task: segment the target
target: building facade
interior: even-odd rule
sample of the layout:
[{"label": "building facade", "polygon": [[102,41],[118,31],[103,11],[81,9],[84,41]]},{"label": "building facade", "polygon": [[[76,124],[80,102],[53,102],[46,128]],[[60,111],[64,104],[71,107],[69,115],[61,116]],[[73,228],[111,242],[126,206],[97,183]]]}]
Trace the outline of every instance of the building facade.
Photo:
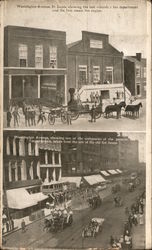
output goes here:
[{"label": "building facade", "polygon": [[62,172],[63,176],[79,176],[99,173],[102,170],[120,169],[125,170],[129,170],[138,168],[139,161],[138,154],[138,140],[131,140],[127,137],[115,137],[111,140],[107,139],[101,142],[96,143],[92,143],[86,144],[88,143],[74,144],[72,145],[64,143],[62,146]]},{"label": "building facade", "polygon": [[32,138],[31,136],[14,136],[5,134],[4,139],[4,183],[6,188],[15,188],[25,186],[35,185],[41,181],[49,182],[52,180],[56,181],[60,180],[61,176],[61,143],[53,143],[49,141]]},{"label": "building facade", "polygon": [[[89,86],[84,91],[91,93],[88,89],[94,90],[96,87],[96,91],[100,93],[97,94],[101,94],[102,99],[110,99],[119,97],[121,98],[125,97],[123,95],[124,90],[123,87],[123,77],[124,71],[123,58],[123,54],[124,53],[120,52],[109,43],[109,36],[105,34],[94,33],[92,32],[82,31],[82,40],[73,43],[68,45],[68,88],[74,88],[78,90],[80,95],[84,88],[84,86]],[[108,90],[112,91],[112,95]],[[89,99],[89,96],[86,97]]]},{"label": "building facade", "polygon": [[61,104],[65,104],[67,99],[67,82],[66,59],[66,33],[61,31],[57,31],[33,28],[12,26],[8,26],[4,28],[4,108],[7,109],[10,100],[17,102],[24,99],[40,99],[44,101],[47,99],[51,102]]},{"label": "building facade", "polygon": [[142,57],[141,53],[136,53],[136,56],[129,56],[125,57],[124,62],[124,78],[126,87],[128,88],[133,96],[136,96],[142,98],[146,98],[146,59]]}]

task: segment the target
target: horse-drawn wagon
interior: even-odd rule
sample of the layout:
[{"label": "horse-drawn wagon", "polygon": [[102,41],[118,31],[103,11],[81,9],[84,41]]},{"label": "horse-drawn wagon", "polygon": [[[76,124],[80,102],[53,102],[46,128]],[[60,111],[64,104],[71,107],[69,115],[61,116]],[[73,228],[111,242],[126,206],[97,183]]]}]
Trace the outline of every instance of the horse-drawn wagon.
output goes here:
[{"label": "horse-drawn wagon", "polygon": [[94,209],[100,206],[101,206],[102,202],[102,200],[99,195],[96,195],[92,197],[89,197],[87,200],[89,204],[90,207]]},{"label": "horse-drawn wagon", "polygon": [[73,221],[73,214],[66,214],[62,213],[64,214],[60,216],[56,215],[53,216],[51,215],[45,218],[44,223],[44,230],[52,232],[62,231],[65,228],[72,225]]},{"label": "horse-drawn wagon", "polygon": [[82,236],[83,238],[88,237],[96,237],[98,233],[102,231],[103,225],[103,224],[105,220],[104,218],[92,218],[89,223],[83,230],[82,232]]}]

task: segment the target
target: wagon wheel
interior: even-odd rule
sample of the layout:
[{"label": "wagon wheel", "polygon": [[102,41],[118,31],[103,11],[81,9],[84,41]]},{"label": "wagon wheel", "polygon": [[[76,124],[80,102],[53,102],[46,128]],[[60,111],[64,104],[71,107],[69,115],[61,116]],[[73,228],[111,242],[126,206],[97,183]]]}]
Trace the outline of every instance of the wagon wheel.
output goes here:
[{"label": "wagon wheel", "polygon": [[67,123],[67,116],[66,112],[62,112],[61,115],[61,120],[64,124]]},{"label": "wagon wheel", "polygon": [[71,120],[77,120],[79,116],[79,111],[71,111]]},{"label": "wagon wheel", "polygon": [[50,125],[54,125],[55,121],[55,119],[54,114],[53,116],[50,112],[48,115],[48,121]]}]

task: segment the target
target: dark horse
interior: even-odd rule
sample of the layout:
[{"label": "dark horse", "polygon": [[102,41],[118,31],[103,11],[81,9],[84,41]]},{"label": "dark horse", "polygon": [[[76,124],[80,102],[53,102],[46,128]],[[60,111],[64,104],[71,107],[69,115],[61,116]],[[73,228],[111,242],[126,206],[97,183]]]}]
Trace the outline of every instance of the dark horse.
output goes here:
[{"label": "dark horse", "polygon": [[139,110],[141,106],[142,108],[142,103],[141,102],[136,105],[127,105],[125,110],[126,114],[126,115],[131,114],[131,116],[135,116],[133,117],[137,116],[135,117],[139,118]]},{"label": "dark horse", "polygon": [[124,107],[125,108],[126,107],[126,103],[123,101],[118,104],[110,105],[109,105],[105,108],[105,112],[104,113],[106,114],[106,118],[108,118],[109,114],[115,112],[117,113],[117,119],[121,117],[121,108]]}]

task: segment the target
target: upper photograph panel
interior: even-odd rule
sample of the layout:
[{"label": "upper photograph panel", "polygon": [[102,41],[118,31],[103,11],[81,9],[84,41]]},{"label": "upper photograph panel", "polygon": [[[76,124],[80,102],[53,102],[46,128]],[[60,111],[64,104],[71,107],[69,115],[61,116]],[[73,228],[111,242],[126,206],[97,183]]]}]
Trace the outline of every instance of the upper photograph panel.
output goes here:
[{"label": "upper photograph panel", "polygon": [[4,15],[4,82],[3,94],[4,114],[3,118],[4,128],[15,129],[36,129],[64,130],[99,130],[106,131],[110,130],[123,131],[144,131],[146,126],[146,41],[147,37],[146,30],[146,1],[136,1],[131,6],[129,0],[122,4],[117,1],[109,1],[108,5],[103,1],[92,2],[85,4],[81,1],[80,2],[72,1],[64,5],[59,2],[52,4],[53,1],[43,1],[43,5],[39,5],[37,0],[34,5],[26,5],[21,1],[6,1],[6,11]]}]

